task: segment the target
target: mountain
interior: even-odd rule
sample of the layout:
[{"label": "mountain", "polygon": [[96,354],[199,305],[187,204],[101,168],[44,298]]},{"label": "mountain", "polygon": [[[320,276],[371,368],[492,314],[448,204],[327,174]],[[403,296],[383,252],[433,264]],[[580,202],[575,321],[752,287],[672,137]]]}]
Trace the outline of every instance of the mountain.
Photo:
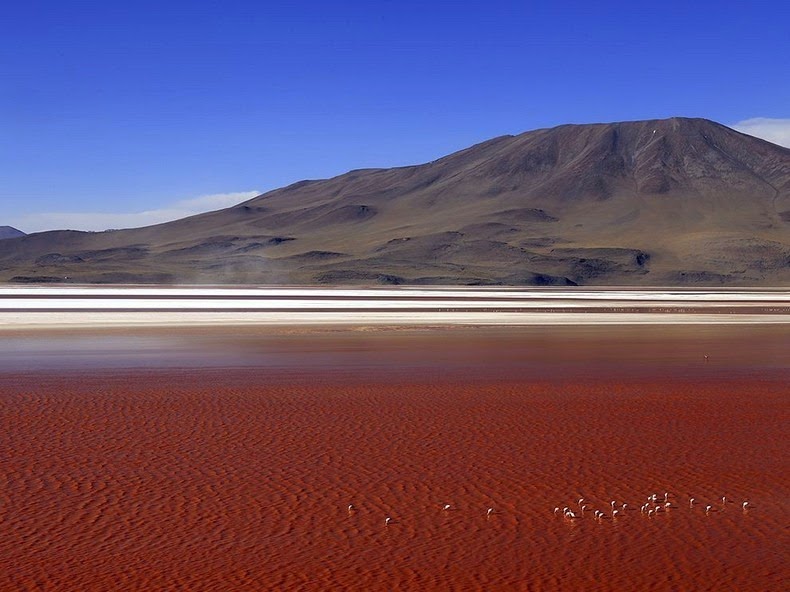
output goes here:
[{"label": "mountain", "polygon": [[17,229],[10,226],[0,226],[0,240],[4,239],[22,237],[20,236],[25,236],[25,233]]},{"label": "mountain", "polygon": [[0,281],[26,281],[153,282],[341,284],[366,283],[564,285],[790,285],[790,150],[703,119],[674,118],[663,120],[562,126],[495,138],[426,164],[396,168],[355,170],[331,179],[303,181],[262,195],[234,207],[145,228],[94,233],[59,231],[35,234],[8,241],[0,251]]}]

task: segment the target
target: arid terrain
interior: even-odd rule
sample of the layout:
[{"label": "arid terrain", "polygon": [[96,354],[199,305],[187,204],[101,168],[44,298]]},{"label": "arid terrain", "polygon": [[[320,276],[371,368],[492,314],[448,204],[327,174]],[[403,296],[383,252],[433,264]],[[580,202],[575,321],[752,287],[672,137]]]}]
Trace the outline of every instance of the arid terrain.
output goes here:
[{"label": "arid terrain", "polygon": [[[60,231],[3,239],[0,253],[0,331],[0,590],[571,590],[780,590],[789,579],[786,557],[790,487],[787,444],[790,331],[790,151],[703,120],[672,120],[562,127],[499,138],[422,166],[352,172],[334,179],[299,183],[228,209],[148,228],[96,233]],[[406,287],[331,287],[327,284],[413,284]]]},{"label": "arid terrain", "polygon": [[41,2],[4,3],[0,65],[0,592],[790,592],[790,76],[790,3],[456,2]]},{"label": "arid terrain", "polygon": [[344,330],[271,331],[261,327],[191,327],[5,331],[0,369],[0,589],[5,590],[529,590],[780,590],[790,578],[786,558],[790,489],[787,442],[790,338],[785,325],[687,325]]},{"label": "arid terrain", "polygon": [[703,119],[674,119],[564,126],[499,137],[425,164],[398,168],[357,170],[326,180],[307,180],[265,194],[233,207],[155,226],[97,233],[55,231],[4,240],[0,249],[0,282],[172,283],[237,283],[327,285],[360,284],[496,284],[508,285],[789,286],[790,277],[790,150]]}]

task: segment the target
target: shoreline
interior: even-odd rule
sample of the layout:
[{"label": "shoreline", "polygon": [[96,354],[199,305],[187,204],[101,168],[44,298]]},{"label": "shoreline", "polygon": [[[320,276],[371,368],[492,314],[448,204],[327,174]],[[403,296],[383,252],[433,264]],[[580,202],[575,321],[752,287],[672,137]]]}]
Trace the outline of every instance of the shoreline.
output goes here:
[{"label": "shoreline", "polygon": [[258,326],[276,329],[293,327],[322,329],[328,327],[354,329],[384,330],[402,327],[424,329],[466,328],[480,326],[496,327],[533,326],[628,326],[651,325],[767,325],[790,324],[790,315],[758,314],[684,314],[662,313],[548,313],[540,314],[494,313],[450,317],[416,314],[407,316],[391,315],[308,313],[304,315],[260,314],[203,314],[199,317],[193,314],[161,313],[164,318],[151,318],[152,313],[145,313],[146,317],[111,315],[104,313],[72,313],[66,317],[49,313],[35,313],[35,318],[21,318],[18,314],[0,315],[0,332],[13,331],[34,331],[113,328],[228,327]]},{"label": "shoreline", "polygon": [[45,287],[0,287],[0,331],[113,327],[226,327],[251,325],[279,330],[285,327],[316,327],[385,329],[389,327],[438,328],[473,326],[677,325],[724,324],[790,324],[790,290],[775,289],[667,290],[599,289],[595,290],[519,289],[447,287],[388,289],[264,288],[102,287],[54,288]]}]

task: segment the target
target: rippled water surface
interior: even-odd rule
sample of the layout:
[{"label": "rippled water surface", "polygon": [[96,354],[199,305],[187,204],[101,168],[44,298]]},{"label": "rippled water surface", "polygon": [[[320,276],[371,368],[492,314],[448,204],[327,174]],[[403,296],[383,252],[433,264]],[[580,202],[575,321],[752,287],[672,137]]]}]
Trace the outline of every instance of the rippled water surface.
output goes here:
[{"label": "rippled water surface", "polygon": [[[790,485],[787,456],[790,337],[777,328],[715,328],[487,331],[265,334],[245,330],[17,335],[3,339],[0,390],[0,590],[259,590],[263,589],[446,590],[780,590],[786,584]],[[667,493],[671,508],[649,515],[639,512],[648,495]],[[553,511],[568,505],[581,517],[567,520]]]}]

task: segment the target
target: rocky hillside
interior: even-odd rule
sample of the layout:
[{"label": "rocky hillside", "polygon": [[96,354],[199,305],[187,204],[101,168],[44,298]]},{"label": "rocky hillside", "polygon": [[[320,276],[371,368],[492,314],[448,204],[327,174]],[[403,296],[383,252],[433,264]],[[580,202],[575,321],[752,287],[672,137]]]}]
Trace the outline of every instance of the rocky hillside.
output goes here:
[{"label": "rocky hillside", "polygon": [[426,164],[399,168],[356,170],[331,179],[305,181],[261,195],[235,207],[146,228],[98,233],[62,231],[36,234],[8,241],[0,251],[0,281],[18,281],[157,282],[344,284],[361,283],[563,285],[790,285],[790,150],[703,119],[677,119],[563,126],[496,138]]}]

